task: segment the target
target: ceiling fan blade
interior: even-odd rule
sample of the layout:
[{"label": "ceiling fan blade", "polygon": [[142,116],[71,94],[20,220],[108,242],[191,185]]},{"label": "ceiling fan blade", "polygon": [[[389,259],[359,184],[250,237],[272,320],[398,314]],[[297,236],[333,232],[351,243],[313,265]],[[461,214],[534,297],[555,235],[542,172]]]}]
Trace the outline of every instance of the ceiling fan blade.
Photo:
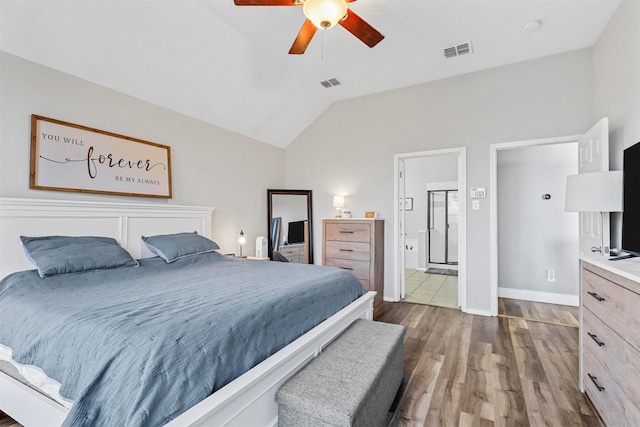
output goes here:
[{"label": "ceiling fan blade", "polygon": [[356,14],[352,10],[348,9],[346,19],[339,21],[339,24],[350,32],[364,43],[371,48],[378,44],[382,40],[384,39],[384,35],[380,33]]},{"label": "ceiling fan blade", "polygon": [[234,0],[235,5],[240,6],[301,6],[292,0]]},{"label": "ceiling fan blade", "polygon": [[317,28],[312,22],[307,19],[303,25],[294,42],[288,54],[303,54],[308,46],[315,33]]}]

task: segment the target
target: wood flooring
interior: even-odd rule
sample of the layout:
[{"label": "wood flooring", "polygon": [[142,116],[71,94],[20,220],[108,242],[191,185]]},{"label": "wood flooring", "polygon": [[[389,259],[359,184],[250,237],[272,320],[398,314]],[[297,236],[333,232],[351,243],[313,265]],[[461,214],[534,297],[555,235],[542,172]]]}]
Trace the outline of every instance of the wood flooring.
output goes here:
[{"label": "wood flooring", "polygon": [[[395,412],[391,426],[468,426],[477,427],[500,426],[604,426],[587,398],[578,390],[578,347],[577,308],[513,300],[500,300],[501,317],[485,317],[466,314],[454,309],[407,303],[384,303],[376,312],[376,320],[404,325],[407,329],[404,346],[405,362],[403,383],[392,408]],[[19,427],[21,426],[0,412],[0,427]],[[525,320],[522,316],[539,321]]]},{"label": "wood flooring", "polygon": [[513,318],[519,318],[552,324],[568,326],[578,328],[579,326],[579,307],[552,304],[512,299],[498,298],[498,308],[499,316]]},{"label": "wood flooring", "polygon": [[2,412],[0,410],[0,427],[22,427],[20,424],[16,422],[12,419]]},{"label": "wood flooring", "polygon": [[474,316],[452,309],[407,303],[384,303],[376,315],[376,320],[404,325],[407,329],[404,348],[405,354],[404,380],[394,406],[393,426],[603,426],[589,401],[578,389],[578,329],[571,326],[563,326],[515,318]]}]

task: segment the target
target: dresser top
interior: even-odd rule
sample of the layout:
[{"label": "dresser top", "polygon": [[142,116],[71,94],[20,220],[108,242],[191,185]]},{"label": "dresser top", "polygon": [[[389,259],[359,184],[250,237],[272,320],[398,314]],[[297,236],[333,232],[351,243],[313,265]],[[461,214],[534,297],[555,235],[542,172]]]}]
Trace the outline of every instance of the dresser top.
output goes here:
[{"label": "dresser top", "polygon": [[633,258],[615,261],[611,261],[609,257],[581,256],[580,259],[608,271],[636,282],[640,282],[640,258]]},{"label": "dresser top", "polygon": [[383,219],[379,218],[340,218],[330,217],[328,218],[322,218],[323,221],[355,221],[353,220],[362,221],[376,221],[376,220],[380,221],[384,221]]}]

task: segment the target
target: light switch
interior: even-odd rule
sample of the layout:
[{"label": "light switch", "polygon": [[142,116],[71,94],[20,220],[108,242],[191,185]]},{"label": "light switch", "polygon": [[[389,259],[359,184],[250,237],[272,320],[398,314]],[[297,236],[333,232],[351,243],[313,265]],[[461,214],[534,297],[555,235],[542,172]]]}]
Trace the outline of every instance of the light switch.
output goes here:
[{"label": "light switch", "polygon": [[480,201],[478,200],[472,200],[472,210],[480,210]]}]

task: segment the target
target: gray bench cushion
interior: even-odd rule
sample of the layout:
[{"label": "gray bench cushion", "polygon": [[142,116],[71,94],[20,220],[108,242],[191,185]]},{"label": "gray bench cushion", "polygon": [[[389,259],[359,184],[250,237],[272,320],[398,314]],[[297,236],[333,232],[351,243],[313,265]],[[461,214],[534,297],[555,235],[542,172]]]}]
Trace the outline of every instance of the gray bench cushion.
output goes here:
[{"label": "gray bench cushion", "polygon": [[402,380],[403,372],[403,341],[405,330],[403,326],[360,319],[355,322],[317,357],[281,387],[276,396],[279,407],[279,426],[307,426],[312,425],[341,426],[373,426],[385,424],[387,414]]}]

